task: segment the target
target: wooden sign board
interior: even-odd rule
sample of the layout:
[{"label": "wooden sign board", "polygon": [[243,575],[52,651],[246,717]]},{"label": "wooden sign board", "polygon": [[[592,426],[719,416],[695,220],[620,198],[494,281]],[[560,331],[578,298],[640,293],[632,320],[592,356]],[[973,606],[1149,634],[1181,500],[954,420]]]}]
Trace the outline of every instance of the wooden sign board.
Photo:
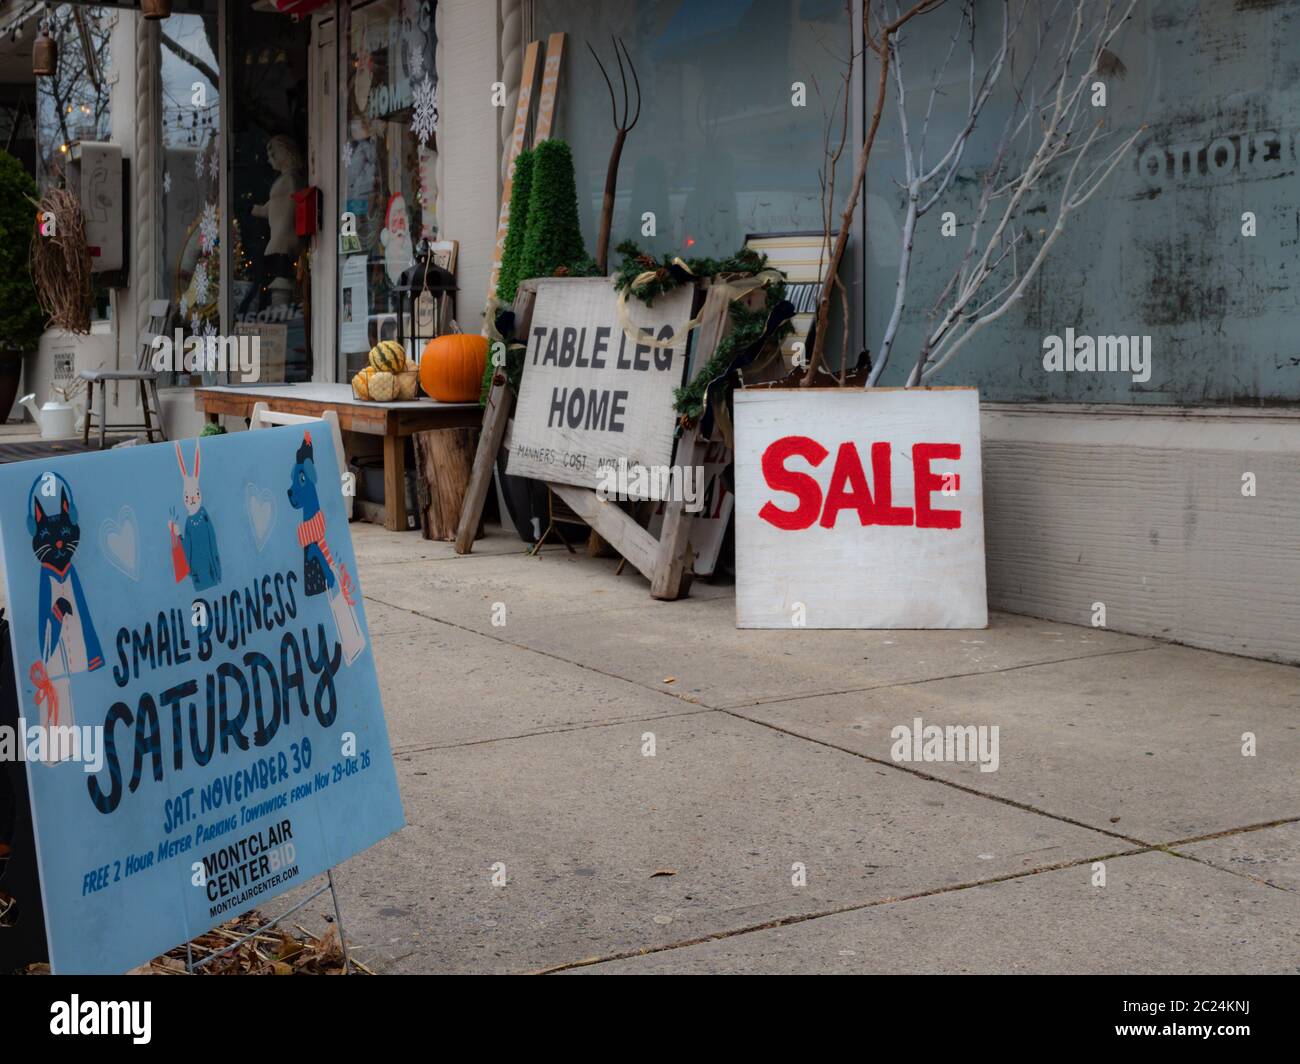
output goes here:
[{"label": "wooden sign board", "polygon": [[[525,52],[507,165],[502,185],[497,234],[489,280],[488,300],[495,296],[508,228],[515,162],[523,148],[536,79],[540,42],[529,42]],[[542,87],[533,145],[549,139],[554,121],[559,80],[566,34],[559,32],[549,35],[543,64]],[[485,335],[489,324],[485,321]]]},{"label": "wooden sign board", "polygon": [[735,393],[737,618],[738,628],[982,628],[987,626],[979,409],[976,389],[801,389],[742,390]]},{"label": "wooden sign board", "polygon": [[566,33],[557,32],[549,35],[546,47],[546,55],[543,67],[541,96],[539,100],[537,121],[534,136],[534,146],[550,138],[554,120],[560,71],[563,55]]},{"label": "wooden sign board", "polygon": [[[529,43],[525,52],[506,169],[503,179],[497,232],[488,287],[488,300],[495,296],[508,228],[510,200],[512,195],[515,160],[524,147],[524,141],[535,82],[540,44],[535,41]],[[485,334],[489,324],[485,321],[484,328]]]},{"label": "wooden sign board", "polygon": [[[549,488],[650,581],[650,595],[660,600],[675,600],[687,596],[692,579],[690,539],[694,516],[678,500],[668,503],[657,536],[644,529],[621,506],[610,505],[591,488],[550,481]],[[458,554],[470,553],[496,459],[514,403],[503,372],[495,375],[488,401],[477,451],[458,526],[455,548]],[[715,286],[705,292],[693,341],[697,365],[711,358],[730,323],[727,287]],[[516,334],[531,337],[539,286],[594,286],[589,279],[535,280],[522,281],[514,306]],[[675,459],[679,469],[703,467],[706,443],[699,436],[697,425],[686,428],[678,442]],[[686,306],[694,304],[695,285],[686,290]],[[669,389],[669,447],[673,421]],[[656,309],[662,313],[665,303],[656,299]],[[511,442],[512,463],[518,448]],[[525,388],[530,370],[524,369]],[[548,464],[547,477],[554,476]]]},{"label": "wooden sign board", "polygon": [[[702,472],[697,481],[700,509],[694,513],[690,538],[694,575],[702,577],[714,574],[734,508],[734,496],[727,486],[724,475],[726,468],[732,461],[731,452],[721,440],[710,440],[704,448]],[[646,524],[648,531],[657,536],[660,532],[669,503],[660,501]]]},{"label": "wooden sign board", "polygon": [[[609,278],[539,280],[527,338],[524,372],[515,416],[508,473],[594,489],[601,484],[602,470],[619,464],[666,470],[672,465],[675,421],[673,391],[682,384],[686,362],[685,341],[677,348],[659,348],[633,342],[620,325],[616,292]],[[651,307],[630,299],[626,307],[635,332],[659,339],[683,335],[691,314],[694,286],[682,286],[657,298]]]}]

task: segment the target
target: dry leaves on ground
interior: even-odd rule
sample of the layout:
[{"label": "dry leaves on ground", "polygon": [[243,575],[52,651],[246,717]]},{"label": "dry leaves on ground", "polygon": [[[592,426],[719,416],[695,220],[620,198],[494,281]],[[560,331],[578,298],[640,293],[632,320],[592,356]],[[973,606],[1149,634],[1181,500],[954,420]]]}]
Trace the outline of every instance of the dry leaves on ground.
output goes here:
[{"label": "dry leaves on ground", "polygon": [[[266,923],[266,917],[257,910],[252,910],[195,938],[189,945],[197,968],[195,975],[345,975],[345,963],[337,927],[332,924],[323,936],[317,936],[296,924],[297,937],[278,927],[253,934]],[[130,971],[129,975],[187,975],[187,946],[183,944]],[[48,964],[28,966],[28,974],[49,974]],[[353,971],[370,975],[375,973],[353,958]],[[239,939],[252,935],[234,948],[216,957]]]}]

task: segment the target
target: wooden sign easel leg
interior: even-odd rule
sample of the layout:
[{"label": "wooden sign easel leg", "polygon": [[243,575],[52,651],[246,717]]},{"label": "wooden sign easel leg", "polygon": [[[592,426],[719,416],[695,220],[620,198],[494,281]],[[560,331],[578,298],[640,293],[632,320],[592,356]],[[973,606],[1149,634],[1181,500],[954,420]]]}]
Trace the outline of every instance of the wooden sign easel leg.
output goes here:
[{"label": "wooden sign easel leg", "polygon": [[[673,600],[687,595],[694,574],[692,568],[693,554],[690,548],[690,535],[694,515],[686,511],[681,501],[675,501],[666,506],[658,544],[657,568],[651,579],[651,593],[653,598]],[[684,432],[678,445],[676,463],[680,469],[703,470],[706,441],[700,438],[697,425]]]},{"label": "wooden sign easel leg", "polygon": [[467,554],[472,550],[474,538],[479,526],[487,494],[490,488],[497,455],[503,442],[505,431],[514,403],[514,397],[505,381],[494,383],[489,396],[481,433],[455,536],[455,550],[457,554]]},{"label": "wooden sign easel leg", "polygon": [[[593,489],[549,482],[550,489],[572,508],[581,518],[651,582],[651,596],[658,599],[675,600],[687,596],[693,576],[689,539],[693,515],[686,511],[681,500],[667,503],[659,539],[639,525],[629,513],[601,497]],[[703,446],[693,426],[679,442],[677,464],[683,468],[703,465]]]},{"label": "wooden sign easel leg", "polygon": [[[456,554],[466,554],[471,551],[491,482],[496,461],[514,405],[514,396],[506,382],[506,370],[503,364],[494,375],[478,445],[458,524],[455,542]],[[516,335],[525,335],[531,319],[535,290],[526,280],[520,284],[514,307]]]}]

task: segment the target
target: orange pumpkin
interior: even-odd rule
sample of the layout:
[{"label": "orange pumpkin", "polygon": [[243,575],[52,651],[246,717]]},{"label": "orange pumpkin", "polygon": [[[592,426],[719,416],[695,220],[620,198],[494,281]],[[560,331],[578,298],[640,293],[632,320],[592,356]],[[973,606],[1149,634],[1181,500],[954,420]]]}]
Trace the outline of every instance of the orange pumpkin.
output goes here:
[{"label": "orange pumpkin", "polygon": [[457,333],[434,338],[425,347],[419,364],[419,378],[422,389],[433,399],[443,402],[469,402],[478,400],[488,355],[488,339],[483,335]]}]

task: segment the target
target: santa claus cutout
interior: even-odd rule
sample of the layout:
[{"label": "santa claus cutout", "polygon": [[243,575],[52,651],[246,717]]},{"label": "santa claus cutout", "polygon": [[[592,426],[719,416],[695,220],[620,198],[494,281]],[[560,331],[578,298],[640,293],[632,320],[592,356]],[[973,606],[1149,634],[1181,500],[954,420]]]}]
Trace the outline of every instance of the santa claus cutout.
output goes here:
[{"label": "santa claus cutout", "polygon": [[384,250],[385,270],[389,283],[396,287],[400,282],[402,273],[414,264],[413,247],[409,229],[409,222],[404,197],[399,193],[391,196],[388,202],[384,227],[379,237]]}]

